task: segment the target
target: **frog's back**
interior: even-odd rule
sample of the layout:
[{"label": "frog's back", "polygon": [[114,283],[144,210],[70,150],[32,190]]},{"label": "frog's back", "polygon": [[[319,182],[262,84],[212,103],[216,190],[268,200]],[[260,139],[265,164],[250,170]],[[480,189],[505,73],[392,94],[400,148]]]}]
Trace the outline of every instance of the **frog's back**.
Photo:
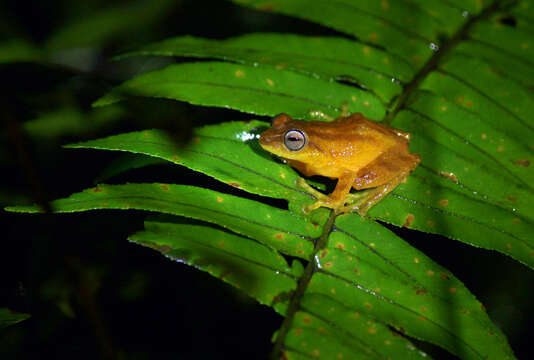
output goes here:
[{"label": "frog's back", "polygon": [[390,128],[369,120],[359,113],[346,117],[341,117],[330,123],[320,122],[316,122],[307,129],[311,138],[320,138],[323,144],[327,144],[326,148],[323,149],[324,153],[329,155],[335,164],[347,170],[356,171],[371,162],[384,152],[403,143],[408,144],[407,140],[399,136]]}]

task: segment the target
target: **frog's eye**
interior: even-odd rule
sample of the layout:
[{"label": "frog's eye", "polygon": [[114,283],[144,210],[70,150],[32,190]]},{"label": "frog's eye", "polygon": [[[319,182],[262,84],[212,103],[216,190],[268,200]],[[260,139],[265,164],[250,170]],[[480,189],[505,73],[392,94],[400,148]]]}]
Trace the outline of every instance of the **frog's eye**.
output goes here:
[{"label": "frog's eye", "polygon": [[287,148],[292,151],[297,151],[303,148],[306,142],[306,137],[304,133],[298,130],[289,130],[284,136],[284,143]]}]

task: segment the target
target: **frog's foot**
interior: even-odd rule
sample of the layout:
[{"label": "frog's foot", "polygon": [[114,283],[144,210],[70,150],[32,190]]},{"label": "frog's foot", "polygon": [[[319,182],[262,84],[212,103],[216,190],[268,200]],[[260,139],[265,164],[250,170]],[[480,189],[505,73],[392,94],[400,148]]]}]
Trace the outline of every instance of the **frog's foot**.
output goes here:
[{"label": "frog's foot", "polygon": [[369,190],[363,190],[356,193],[348,193],[345,199],[343,206],[339,207],[337,211],[339,213],[343,213],[356,212],[364,218],[366,213],[370,208],[374,204],[379,200],[372,201],[370,200],[376,196],[374,188]]},{"label": "frog's foot", "polygon": [[306,190],[306,191],[317,199],[316,202],[303,208],[305,213],[309,213],[314,210],[320,207],[325,207],[335,209],[341,205],[337,202],[334,201],[331,197],[320,192],[307,183],[302,177],[297,180],[297,185],[302,188]]}]

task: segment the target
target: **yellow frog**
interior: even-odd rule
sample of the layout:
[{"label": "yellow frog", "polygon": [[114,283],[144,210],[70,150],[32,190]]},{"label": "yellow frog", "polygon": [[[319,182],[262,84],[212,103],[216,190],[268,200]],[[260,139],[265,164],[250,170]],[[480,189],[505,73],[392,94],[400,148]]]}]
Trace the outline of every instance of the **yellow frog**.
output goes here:
[{"label": "yellow frog", "polygon": [[[362,114],[358,113],[348,116],[342,116],[331,122],[293,120],[288,114],[280,114],[273,118],[272,126],[261,134],[259,142],[264,149],[283,158],[293,167],[306,176],[319,175],[338,179],[335,189],[328,197],[311,187],[301,178],[299,184],[304,187],[316,197],[317,201],[304,209],[307,213],[322,206],[334,209],[335,213],[343,213],[355,210],[362,216],[374,205],[397,186],[420,163],[420,155],[409,153],[410,134],[366,119]],[[358,190],[371,189],[357,194],[350,194],[351,187]]]}]

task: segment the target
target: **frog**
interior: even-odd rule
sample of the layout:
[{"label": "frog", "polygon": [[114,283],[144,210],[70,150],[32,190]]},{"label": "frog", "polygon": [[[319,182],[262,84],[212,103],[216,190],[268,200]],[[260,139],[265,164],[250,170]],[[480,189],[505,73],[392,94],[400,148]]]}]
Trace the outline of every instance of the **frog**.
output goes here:
[{"label": "frog", "polygon": [[[320,207],[330,208],[337,214],[356,212],[365,218],[368,210],[379,202],[402,182],[420,164],[421,156],[416,153],[410,153],[409,144],[411,137],[409,133],[368,119],[360,113],[342,115],[331,121],[312,121],[294,120],[288,114],[282,113],[275,116],[272,120],[271,126],[260,134],[259,143],[263,149],[279,157],[306,177],[317,175],[338,180],[332,194],[326,195],[312,187],[301,177],[297,180],[297,184],[317,199],[314,203],[303,208],[304,212],[308,213]],[[359,190],[351,194],[351,189]]]}]

